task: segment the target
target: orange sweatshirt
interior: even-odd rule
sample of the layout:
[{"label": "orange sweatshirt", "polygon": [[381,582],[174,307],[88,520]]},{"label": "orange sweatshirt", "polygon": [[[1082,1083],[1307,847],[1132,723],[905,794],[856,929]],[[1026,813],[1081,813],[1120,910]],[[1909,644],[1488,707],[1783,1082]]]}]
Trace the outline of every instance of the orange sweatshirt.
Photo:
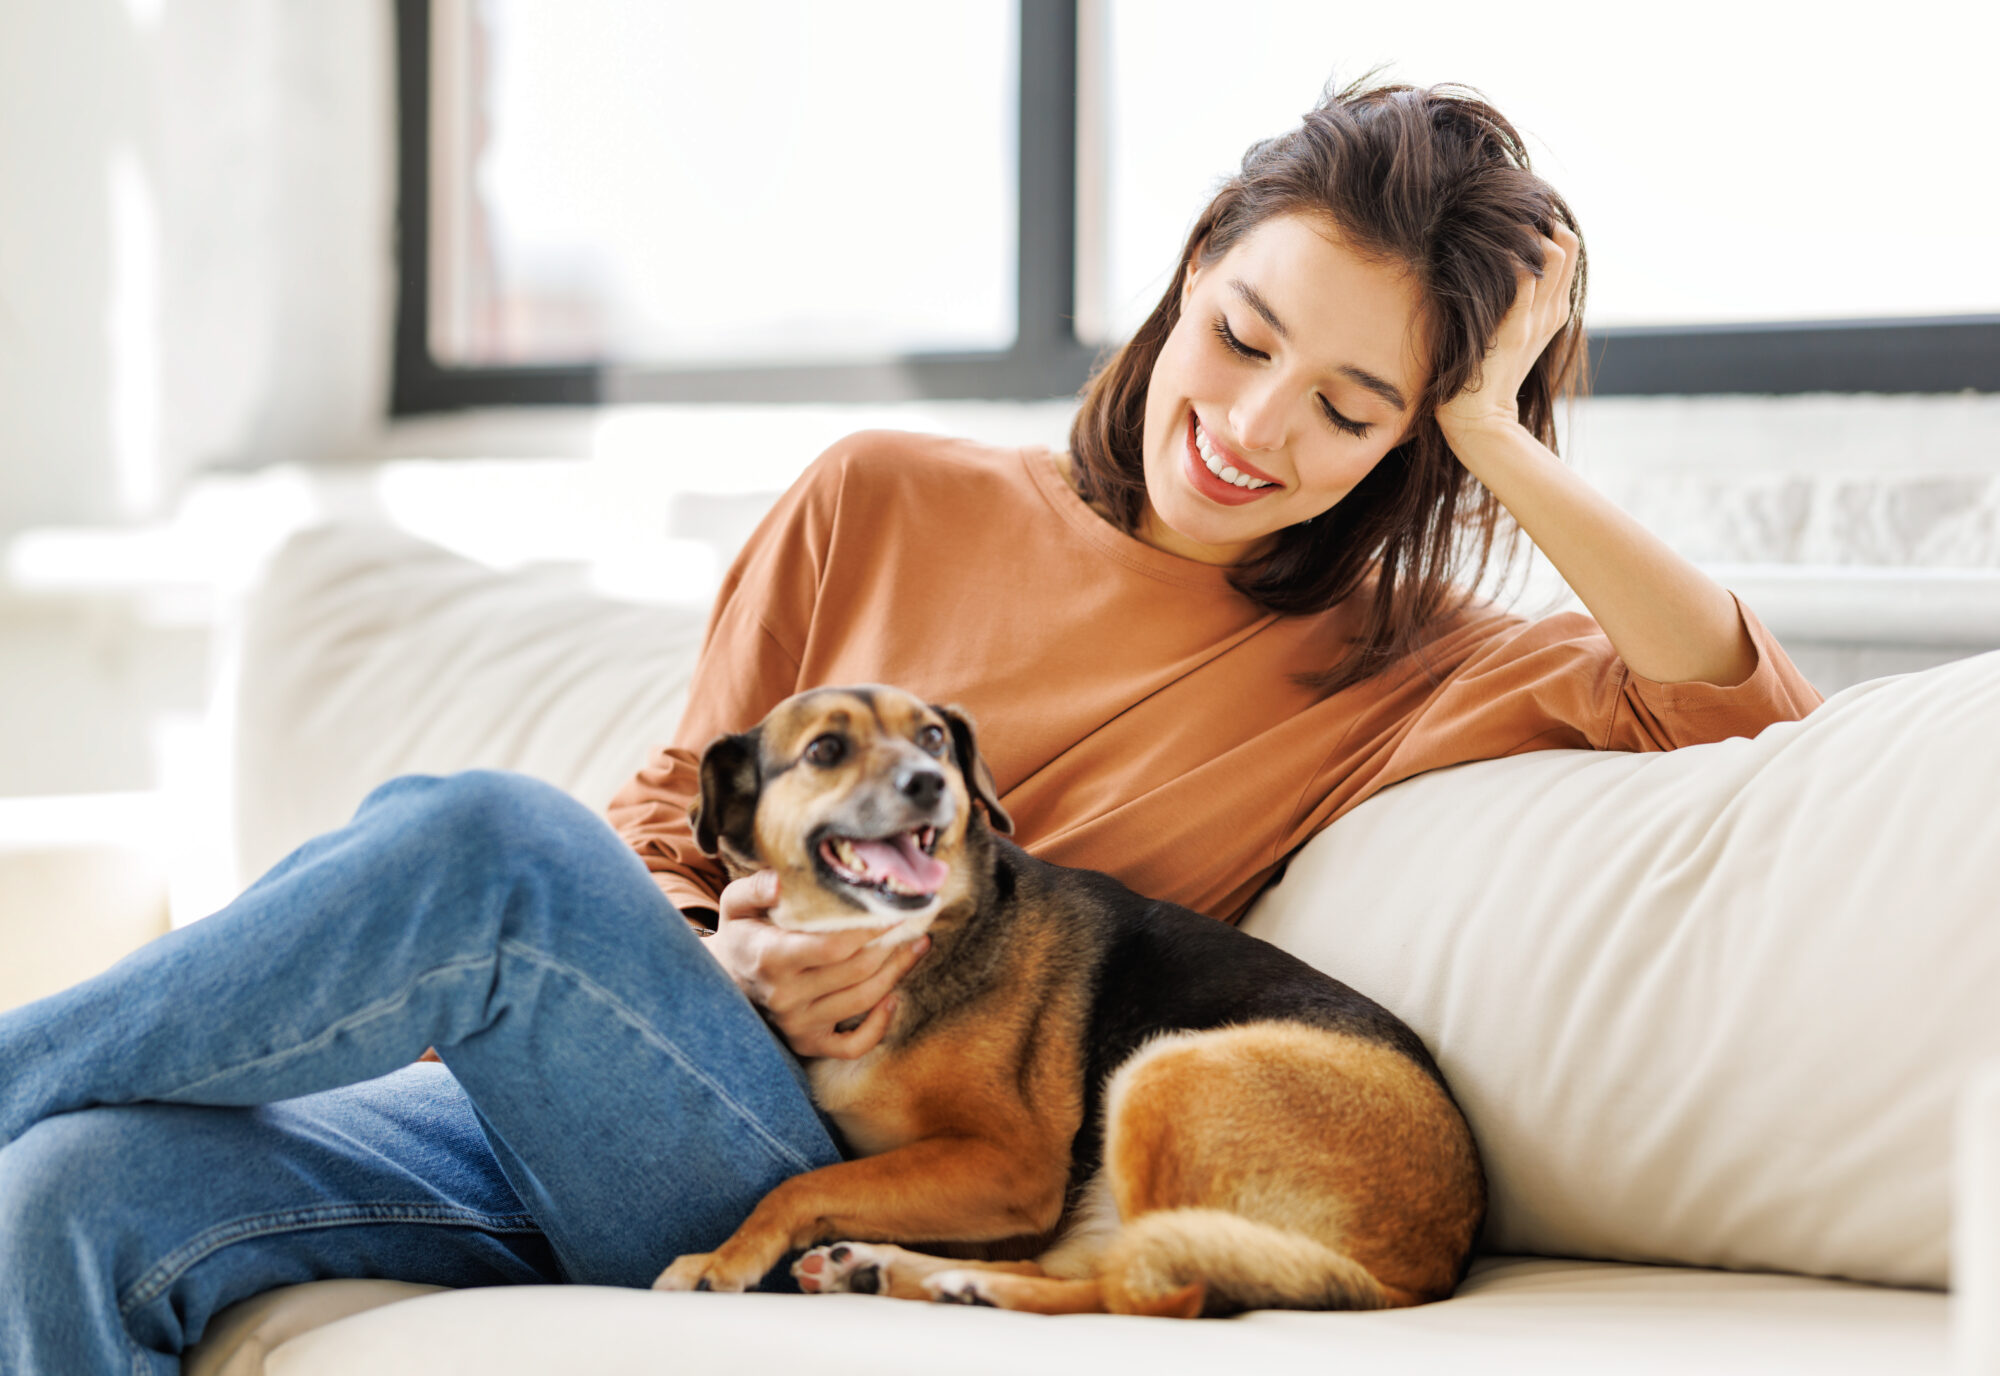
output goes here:
[{"label": "orange sweatshirt", "polygon": [[1305,617],[1269,613],[1229,587],[1226,571],[1161,552],[1117,530],[1073,493],[1047,449],[1005,449],[919,435],[870,431],[835,444],[780,500],[746,544],[720,590],[679,732],[613,800],[607,815],[678,906],[715,908],[724,872],[696,849],[687,823],[701,749],[717,735],[749,728],[782,698],[814,685],[880,681],[968,710],[1020,843],[1044,860],[1107,871],[1137,890],[1235,922],[1295,848],[1378,790],[1432,768],[1554,747],[1655,751],[1745,734],[1807,713],[1822,700],[1747,608],[1738,607],[1758,653],[1755,670],[1740,685],[1662,684],[1633,675],[1591,618],[1572,612],[1532,621],[1484,604],[1455,619],[1428,651],[1438,682],[1411,662],[1323,699],[1294,682],[1294,674],[1330,665],[1359,616],[1349,604]]}]

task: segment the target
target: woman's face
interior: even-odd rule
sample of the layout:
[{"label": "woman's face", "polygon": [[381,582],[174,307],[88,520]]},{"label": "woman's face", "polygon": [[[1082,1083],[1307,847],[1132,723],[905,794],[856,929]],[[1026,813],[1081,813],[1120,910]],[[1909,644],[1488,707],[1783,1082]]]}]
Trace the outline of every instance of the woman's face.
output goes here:
[{"label": "woman's face", "polygon": [[1318,220],[1286,215],[1251,230],[1217,262],[1192,269],[1183,285],[1182,311],[1150,373],[1142,443],[1147,502],[1137,534],[1154,547],[1201,562],[1232,565],[1254,556],[1271,534],[1330,509],[1412,429],[1427,376],[1416,286],[1403,271],[1357,256]]}]

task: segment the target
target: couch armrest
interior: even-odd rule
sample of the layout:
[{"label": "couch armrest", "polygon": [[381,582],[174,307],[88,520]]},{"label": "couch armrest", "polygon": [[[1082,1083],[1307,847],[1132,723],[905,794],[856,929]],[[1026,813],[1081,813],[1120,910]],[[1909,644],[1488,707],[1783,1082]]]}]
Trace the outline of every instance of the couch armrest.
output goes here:
[{"label": "couch armrest", "polygon": [[1996,1376],[2000,1371],[2000,1062],[1987,1062],[1969,1078],[1961,1096],[1956,1130],[1953,1211],[1952,1300],[1954,1369],[1958,1376]]}]

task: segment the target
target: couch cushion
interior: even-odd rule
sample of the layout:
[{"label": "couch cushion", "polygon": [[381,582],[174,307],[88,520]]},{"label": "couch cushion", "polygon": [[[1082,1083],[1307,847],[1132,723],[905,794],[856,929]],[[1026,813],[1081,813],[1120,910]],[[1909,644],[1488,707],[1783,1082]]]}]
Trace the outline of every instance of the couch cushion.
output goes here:
[{"label": "couch cushion", "polygon": [[706,615],[701,608],[625,604],[590,593],[568,570],[546,569],[501,573],[389,528],[338,523],[301,532],[274,557],[245,613],[237,685],[233,812],[239,881],[249,883],[302,841],[346,823],[371,788],[398,774],[493,766],[536,775],[600,809],[641,765],[649,748],[667,739],[679,719]]},{"label": "couch cushion", "polygon": [[1246,925],[1391,1006],[1436,1050],[1480,1140],[1493,1193],[1487,1240],[1494,1250],[1797,1271],[1916,1286],[1946,1283],[1952,1103],[1972,1067],[2000,1052],[2000,807],[2000,653],[1843,691],[1802,722],[1662,756],[1552,752],[1444,769],[1388,789],[1306,845]]},{"label": "couch cushion", "polygon": [[271,1353],[268,1376],[505,1376],[574,1371],[609,1376],[686,1372],[710,1376],[758,1376],[791,1370],[963,1376],[1139,1371],[1158,1373],[1465,1373],[1469,1376],[1548,1376],[1552,1373],[1812,1373],[1816,1376],[1941,1376],[1948,1369],[1945,1297],[1797,1278],[1517,1259],[1482,1261],[1454,1300],[1413,1309],[1367,1313],[1258,1313],[1227,1321],[1188,1322],[1111,1316],[1047,1317],[856,1296],[704,1295],[561,1286],[457,1291],[392,1305],[302,1335]]},{"label": "couch cushion", "polygon": [[321,1281],[283,1287],[231,1305],[215,1317],[196,1346],[183,1355],[182,1376],[263,1376],[270,1353],[291,1339],[352,1315],[421,1295],[440,1292],[441,1286],[381,1280],[352,1279]]}]

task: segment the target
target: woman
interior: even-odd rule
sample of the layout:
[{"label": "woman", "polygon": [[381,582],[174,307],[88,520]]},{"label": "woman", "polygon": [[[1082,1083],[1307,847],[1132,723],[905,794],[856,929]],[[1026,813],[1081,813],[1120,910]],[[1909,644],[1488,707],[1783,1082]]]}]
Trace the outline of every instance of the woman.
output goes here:
[{"label": "woman", "polygon": [[[673,1255],[712,1248],[780,1178],[838,1159],[790,1054],[860,1056],[883,1036],[899,978],[923,952],[778,932],[759,916],[776,898],[765,875],[722,886],[685,826],[694,751],[808,682],[884,679],[970,708],[1021,840],[1047,858],[1111,870],[1136,887],[1234,920],[1301,841],[1387,783],[1445,763],[1561,744],[1649,750],[1722,737],[1808,711],[1818,700],[1747,610],[1561,469],[1550,451],[1552,402],[1581,361],[1582,248],[1565,205],[1529,171],[1511,127],[1468,94],[1383,87],[1334,95],[1296,132],[1257,146],[1197,223],[1163,302],[1088,389],[1066,456],[904,436],[855,436],[817,462],[754,536],[723,588],[680,736],[612,804],[613,829],[552,789],[506,774],[397,779],[371,795],[349,826],[304,845],[216,916],[157,941],[104,975],[0,1019],[0,1368],[169,1371],[219,1307],[278,1284],[352,1274],[461,1285],[562,1280],[644,1286]],[[1502,504],[1596,614],[1527,623],[1456,590],[1489,554]]]},{"label": "woman", "polygon": [[[856,435],[819,460],[754,536],[723,590],[679,738],[611,804],[610,817],[682,912],[709,919],[723,874],[694,848],[686,823],[699,748],[809,684],[883,680],[968,707],[1021,838],[1044,859],[1111,871],[1139,890],[1235,921],[1296,846],[1380,788],[1430,768],[1543,747],[1658,749],[1754,732],[1820,701],[1746,608],[1559,464],[1554,454],[1554,401],[1582,367],[1583,252],[1566,204],[1533,175],[1511,125],[1470,93],[1356,86],[1332,98],[1296,132],[1257,146],[1191,229],[1175,279],[1147,321],[1088,387],[1066,454],[1016,453],[912,436]],[[724,889],[712,951],[800,1055],[860,1056],[883,1035],[892,985],[920,954],[784,933],[753,919],[775,899],[766,874]],[[1467,591],[1491,553],[1501,503],[1594,613],[1529,623],[1473,601]]]}]

